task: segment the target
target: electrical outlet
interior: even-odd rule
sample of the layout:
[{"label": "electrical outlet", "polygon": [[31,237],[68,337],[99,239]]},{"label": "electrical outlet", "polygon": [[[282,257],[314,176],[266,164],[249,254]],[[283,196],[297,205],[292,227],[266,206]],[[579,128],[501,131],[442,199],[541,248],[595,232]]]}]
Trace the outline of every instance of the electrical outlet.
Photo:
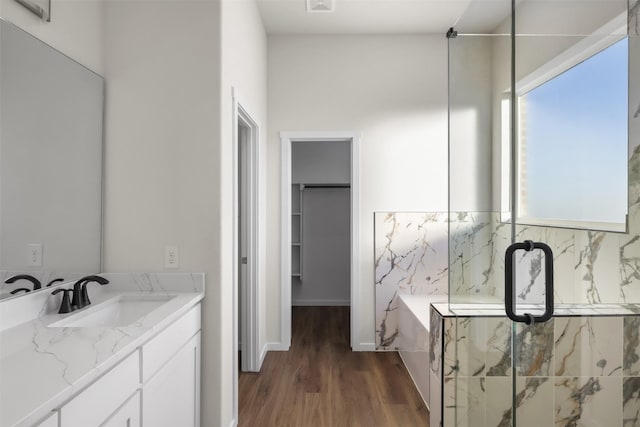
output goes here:
[{"label": "electrical outlet", "polygon": [[165,246],[165,256],[164,263],[165,269],[179,269],[179,252],[177,246]]},{"label": "electrical outlet", "polygon": [[42,266],[43,248],[41,243],[27,244],[27,266],[34,266],[38,267]]}]

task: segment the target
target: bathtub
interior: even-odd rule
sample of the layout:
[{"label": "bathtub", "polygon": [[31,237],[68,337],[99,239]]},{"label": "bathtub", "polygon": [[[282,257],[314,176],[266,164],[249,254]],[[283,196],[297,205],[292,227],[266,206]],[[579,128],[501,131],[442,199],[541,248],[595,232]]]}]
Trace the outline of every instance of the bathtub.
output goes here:
[{"label": "bathtub", "polygon": [[449,300],[447,295],[399,295],[398,314],[399,354],[424,402],[431,412],[431,407],[440,408],[440,397],[439,382],[431,379],[433,375],[430,365],[430,347],[429,343],[430,335],[430,304],[445,303]]}]

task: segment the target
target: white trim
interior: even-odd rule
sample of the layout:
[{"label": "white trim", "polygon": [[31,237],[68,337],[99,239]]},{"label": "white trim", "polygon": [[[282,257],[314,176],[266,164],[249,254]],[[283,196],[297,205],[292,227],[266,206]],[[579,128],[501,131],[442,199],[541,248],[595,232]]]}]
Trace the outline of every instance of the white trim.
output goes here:
[{"label": "white trim", "polygon": [[269,342],[271,343],[266,343],[263,347],[260,356],[260,365],[262,366],[263,363],[266,356],[269,351],[289,351],[289,347],[288,346],[284,346],[280,343],[274,342]]},{"label": "white trim", "polygon": [[289,346],[285,346],[282,344],[278,342],[270,342],[265,344],[265,346],[263,350],[265,353],[269,351],[289,351],[290,347]]},{"label": "white trim", "polygon": [[359,343],[355,345],[354,346],[352,342],[352,350],[354,351],[369,352],[376,352],[376,344],[372,342],[373,343]]},{"label": "white trim", "polygon": [[238,344],[239,340],[238,321],[238,251],[238,187],[238,127],[240,123],[249,128],[249,134],[247,150],[248,200],[248,244],[247,287],[244,304],[246,308],[243,315],[245,329],[242,334],[243,350],[242,355],[243,359],[242,364],[244,369],[255,372],[259,371],[261,364],[259,344],[260,335],[259,270],[260,261],[259,256],[259,158],[259,132],[260,126],[254,119],[243,98],[239,97],[236,90],[232,88],[232,128],[233,136],[232,140],[233,198],[233,276],[232,280],[233,290],[233,344],[232,348],[233,372],[233,416],[232,425],[237,425],[238,409]]},{"label": "white trim", "polygon": [[238,425],[237,422],[237,418],[233,418],[230,423],[229,426],[230,427],[236,427]]},{"label": "white trim", "polygon": [[612,20],[594,32],[552,59],[516,83],[516,92],[517,96],[521,96],[541,85],[587,59],[625,37],[627,29],[627,14],[625,12]]},{"label": "white trim", "polygon": [[[521,119],[522,99],[524,95],[609,47],[627,36],[627,12],[619,15],[543,65],[514,84],[517,98],[516,113],[518,123]],[[517,156],[518,160],[516,181],[517,195],[517,220],[518,224],[538,226],[594,230],[614,232],[626,232],[628,220],[624,219],[620,223],[610,222],[600,222],[576,220],[561,220],[526,217],[527,201],[521,192],[522,184],[522,140],[523,136],[519,134],[516,143],[519,152]],[[502,167],[501,221],[506,222],[511,221],[511,217],[508,186],[509,176],[509,164],[503,160]],[[511,142],[504,125],[505,107],[503,97],[502,104],[502,155],[509,154]],[[524,129],[521,125],[517,129]]]},{"label": "white trim", "polygon": [[351,300],[335,300],[323,299],[321,300],[293,300],[292,303],[293,306],[350,306]]},{"label": "white trim", "polygon": [[355,131],[282,132],[280,133],[281,145],[281,227],[280,246],[281,264],[280,268],[281,284],[281,346],[289,348],[291,344],[291,224],[290,218],[291,206],[291,143],[307,141],[351,141],[351,147],[351,309],[351,348],[356,351],[364,344],[355,344],[359,329],[360,301],[359,252],[360,191],[359,145],[362,133]]}]

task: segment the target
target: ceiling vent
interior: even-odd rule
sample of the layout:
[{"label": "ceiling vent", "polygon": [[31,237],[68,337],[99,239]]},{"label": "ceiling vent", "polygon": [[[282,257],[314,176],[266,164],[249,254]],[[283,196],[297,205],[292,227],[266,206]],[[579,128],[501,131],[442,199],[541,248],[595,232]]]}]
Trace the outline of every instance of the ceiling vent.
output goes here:
[{"label": "ceiling vent", "polygon": [[335,8],[335,0],[306,0],[307,13],[311,13],[334,12]]}]

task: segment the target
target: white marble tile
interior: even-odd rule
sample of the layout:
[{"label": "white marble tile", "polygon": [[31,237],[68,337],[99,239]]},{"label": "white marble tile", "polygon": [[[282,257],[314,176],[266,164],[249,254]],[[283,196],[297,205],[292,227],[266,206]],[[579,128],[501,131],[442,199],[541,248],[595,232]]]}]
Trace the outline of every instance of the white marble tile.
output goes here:
[{"label": "white marble tile", "polygon": [[493,275],[492,270],[495,264],[493,258],[495,253],[494,249],[492,217],[491,213],[478,213],[460,212],[450,214],[450,261],[451,289],[452,299],[457,295],[473,295],[477,294],[490,295],[495,295],[495,284],[490,280]]},{"label": "white marble tile", "polygon": [[431,426],[441,426],[442,418],[442,386],[440,377],[436,375],[433,371],[429,372],[430,377],[429,386],[430,389],[429,394],[429,401],[430,423]]},{"label": "white marble tile", "polygon": [[622,393],[622,377],[557,377],[555,381],[555,423],[556,427],[618,426],[622,425],[622,411],[620,410],[623,406]]},{"label": "white marble tile", "polygon": [[487,318],[479,317],[456,318],[456,355],[458,375],[471,377],[484,376],[486,365],[487,337]]},{"label": "white marble tile", "polygon": [[555,364],[554,371],[556,376],[622,376],[623,317],[563,317],[554,319],[555,329]]},{"label": "white marble tile", "polygon": [[375,246],[376,315],[376,349],[381,350],[393,350],[398,348],[397,295],[404,294],[446,295],[448,288],[447,230],[446,213],[386,213],[376,212],[374,216],[375,230],[374,236]]},{"label": "white marble tile", "polygon": [[599,232],[579,230],[576,234],[576,263],[576,292],[581,293],[588,303],[621,302],[618,284],[619,280],[620,246],[618,235],[614,233]]},{"label": "white marble tile", "polygon": [[431,372],[435,374],[439,378],[441,377],[442,357],[443,357],[442,350],[442,344],[443,334],[442,325],[443,323],[442,318],[435,309],[431,308],[430,313],[431,318],[430,322],[429,339],[429,350],[430,366]]},{"label": "white marble tile", "polygon": [[545,377],[552,376],[553,365],[554,331],[554,319],[544,323],[528,326],[520,323],[516,325],[516,336],[514,347],[516,358],[515,362],[517,374],[521,376],[541,376]]},{"label": "white marble tile", "polygon": [[487,335],[486,360],[486,376],[511,376],[511,321],[505,317],[486,318]]},{"label": "white marble tile", "polygon": [[503,301],[504,298],[504,287],[505,275],[504,271],[505,261],[505,251],[511,243],[511,228],[510,224],[501,222],[500,213],[495,213],[492,215],[493,233],[493,241],[494,245],[493,254],[493,266],[491,272],[490,281],[492,282],[495,289],[495,295],[493,295]]},{"label": "white marble tile", "polygon": [[635,377],[640,376],[640,316],[626,316],[623,321],[623,340],[624,344],[623,355],[623,375],[628,377],[635,376]]},{"label": "white marble tile", "polygon": [[554,414],[553,383],[552,379],[547,377],[518,377],[516,380],[516,424],[522,426],[552,426],[554,421]]},{"label": "white marble tile", "polygon": [[444,426],[459,427],[478,427],[479,420],[484,420],[486,400],[485,378],[463,377],[454,378],[446,378],[445,383],[444,408]]},{"label": "white marble tile", "polygon": [[442,359],[443,367],[443,373],[444,377],[451,377],[457,374],[457,358],[456,339],[457,336],[456,331],[457,325],[456,318],[448,317],[443,320],[443,361]]},{"label": "white marble tile", "polygon": [[486,377],[485,382],[486,396],[485,401],[486,403],[484,425],[486,427],[510,427],[512,424],[512,381],[510,377]]},{"label": "white marble tile", "polygon": [[619,290],[619,302],[640,302],[640,236],[637,235],[619,234],[620,253]]},{"label": "white marble tile", "polygon": [[623,378],[623,427],[640,427],[640,377]]}]

